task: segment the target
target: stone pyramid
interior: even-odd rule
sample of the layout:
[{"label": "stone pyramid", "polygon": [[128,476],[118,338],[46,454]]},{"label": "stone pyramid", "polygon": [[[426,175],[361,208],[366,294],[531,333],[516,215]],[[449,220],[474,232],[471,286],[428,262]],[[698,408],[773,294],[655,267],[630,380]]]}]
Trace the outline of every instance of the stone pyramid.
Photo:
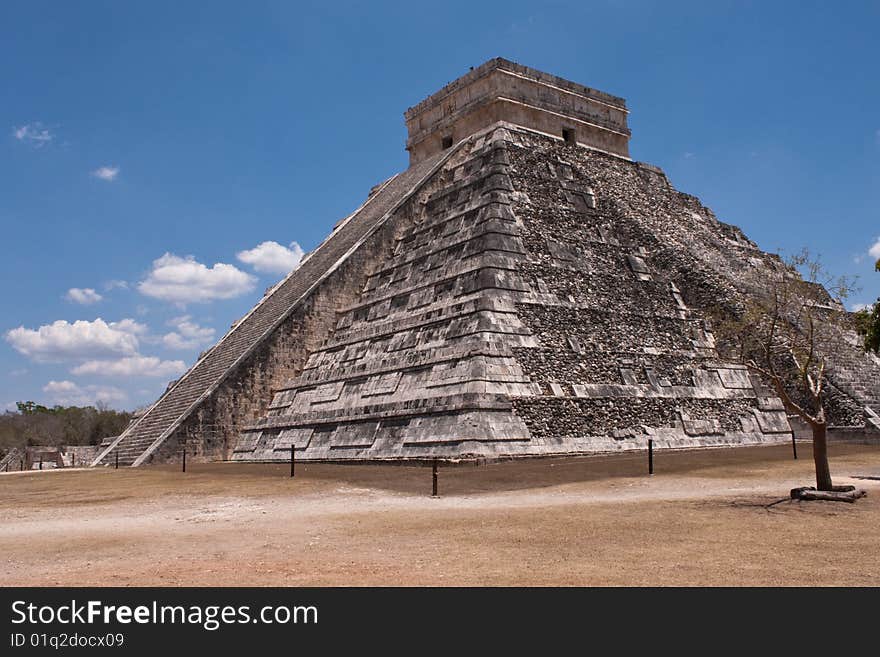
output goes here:
[{"label": "stone pyramid", "polygon": [[[294,445],[298,459],[347,460],[451,459],[573,454],[643,448],[650,437],[658,447],[720,446],[789,440],[792,431],[780,400],[740,366],[719,360],[706,311],[739,303],[750,292],[741,283],[743,272],[773,272],[784,266],[777,256],[762,252],[735,227],[718,221],[696,198],[676,191],[659,168],[630,160],[624,100],[502,59],[493,59],[406,111],[410,168],[374,188],[363,205],[336,225],[328,238],[275,287],[145,413],[99,455],[96,464],[119,452],[120,462],[135,465],[177,457],[185,444],[191,459],[287,460]],[[857,424],[880,409],[880,364],[855,348],[834,370],[839,423]]]}]

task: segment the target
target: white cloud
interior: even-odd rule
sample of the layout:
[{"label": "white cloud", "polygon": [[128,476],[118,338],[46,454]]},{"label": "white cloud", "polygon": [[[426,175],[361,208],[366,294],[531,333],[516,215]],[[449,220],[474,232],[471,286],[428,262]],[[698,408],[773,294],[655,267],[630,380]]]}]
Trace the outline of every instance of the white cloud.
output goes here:
[{"label": "white cloud", "polygon": [[92,405],[101,402],[111,405],[121,403],[127,400],[126,392],[111,386],[98,386],[94,385],[82,386],[68,380],[58,381],[51,380],[43,389],[54,403],[62,405],[75,405],[79,406]]},{"label": "white cloud", "polygon": [[851,304],[850,310],[853,312],[858,312],[864,310],[868,310],[872,308],[872,305],[868,304],[860,303]]},{"label": "white cloud", "polygon": [[52,141],[54,137],[50,130],[38,122],[34,122],[13,129],[13,136],[18,140],[32,145],[37,148],[39,148]]},{"label": "white cloud", "polygon": [[29,372],[27,368],[21,368],[19,369],[11,370],[9,373],[10,376],[16,377],[25,375]]},{"label": "white cloud", "polygon": [[193,256],[181,257],[168,253],[154,261],[152,269],[146,278],[138,284],[138,290],[144,295],[180,304],[209,302],[218,299],[226,299],[233,298],[252,291],[256,281],[255,277],[240,270],[232,264],[217,263],[210,267],[196,261]]},{"label": "white cloud", "polygon": [[213,328],[199,326],[195,321],[194,323],[189,315],[173,318],[167,323],[176,329],[163,336],[162,342],[167,348],[179,350],[193,349],[203,345],[209,343],[213,340],[215,332]]},{"label": "white cloud", "polygon": [[869,248],[868,253],[872,258],[876,259],[880,259],[880,237],[878,237],[874,244]]},{"label": "white cloud", "polygon": [[96,303],[102,300],[103,297],[92,288],[70,288],[65,297],[69,301],[84,305],[88,305]]},{"label": "white cloud", "polygon": [[37,329],[29,329],[22,326],[8,331],[4,337],[17,351],[39,362],[47,362],[69,360],[82,360],[112,356],[122,356],[137,355],[139,343],[138,336],[147,333],[147,327],[131,319],[108,323],[100,318],[93,321],[80,320],[70,323],[64,320],[58,320],[51,324],[41,326]]},{"label": "white cloud", "polygon": [[52,380],[47,385],[43,387],[43,391],[49,393],[65,393],[75,391],[80,389],[78,385],[73,382],[65,380],[66,381],[56,381]]},{"label": "white cloud", "polygon": [[147,326],[129,318],[126,318],[109,325],[116,330],[123,331],[135,335],[141,336],[147,334],[149,330]]},{"label": "white cloud", "polygon": [[111,291],[117,289],[128,289],[129,285],[127,281],[113,279],[115,280],[110,280],[104,283],[104,291]]},{"label": "white cloud", "polygon": [[304,254],[303,250],[297,242],[291,242],[288,248],[274,241],[265,241],[251,249],[242,251],[237,254],[238,260],[250,265],[258,272],[281,274],[287,274],[299,264]]},{"label": "white cloud", "polygon": [[115,180],[120,170],[119,167],[111,166],[103,166],[91,172],[92,176],[105,181],[111,182]]},{"label": "white cloud", "polygon": [[116,377],[161,377],[165,378],[178,376],[188,369],[183,360],[163,361],[157,357],[136,355],[112,360],[93,360],[87,361],[73,368],[70,373],[79,376],[90,375]]}]

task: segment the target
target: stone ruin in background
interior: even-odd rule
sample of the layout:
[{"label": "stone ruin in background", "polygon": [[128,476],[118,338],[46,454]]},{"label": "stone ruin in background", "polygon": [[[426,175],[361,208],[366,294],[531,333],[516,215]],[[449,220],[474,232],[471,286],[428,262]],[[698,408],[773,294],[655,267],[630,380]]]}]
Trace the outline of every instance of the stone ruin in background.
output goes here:
[{"label": "stone ruin in background", "polygon": [[[135,465],[178,458],[183,445],[193,458],[285,461],[294,445],[299,459],[345,460],[509,457],[642,449],[650,437],[657,447],[744,445],[789,440],[792,431],[780,400],[741,366],[719,359],[706,312],[713,307],[732,307],[752,293],[742,281],[771,275],[785,266],[777,256],[764,253],[736,227],[721,222],[695,197],[676,191],[659,168],[630,160],[625,100],[499,58],[464,75],[406,112],[410,168],[376,186],[360,208],[336,224],[333,232],[119,437],[105,446],[94,463],[109,462],[117,451],[122,463]],[[834,364],[832,418],[837,424],[865,426],[866,414],[880,409],[880,366],[855,346]]]},{"label": "stone ruin in background", "polygon": [[60,468],[85,467],[93,463],[100,447],[91,445],[83,446],[33,446],[29,445],[22,448],[15,447],[9,450],[0,460],[0,472],[11,472],[27,470],[46,470]]}]

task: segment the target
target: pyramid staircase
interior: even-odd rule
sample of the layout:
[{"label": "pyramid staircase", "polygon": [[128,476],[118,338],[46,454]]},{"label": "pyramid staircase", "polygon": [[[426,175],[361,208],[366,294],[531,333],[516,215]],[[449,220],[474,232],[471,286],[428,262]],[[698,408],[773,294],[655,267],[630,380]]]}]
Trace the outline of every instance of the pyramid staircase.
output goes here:
[{"label": "pyramid staircase", "polygon": [[851,349],[841,350],[836,354],[828,370],[829,377],[834,385],[864,407],[866,425],[880,431],[880,358],[870,353],[864,353],[859,344]]}]

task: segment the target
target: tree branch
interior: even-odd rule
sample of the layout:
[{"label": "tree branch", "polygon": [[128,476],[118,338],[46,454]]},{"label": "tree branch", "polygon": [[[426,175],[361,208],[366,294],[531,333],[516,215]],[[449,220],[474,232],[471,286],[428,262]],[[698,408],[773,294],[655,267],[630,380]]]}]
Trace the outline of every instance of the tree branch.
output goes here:
[{"label": "tree branch", "polygon": [[780,376],[771,371],[759,366],[753,361],[746,362],[748,368],[770,379],[778,395],[786,408],[792,411],[804,419],[812,425],[824,424],[820,419],[813,416],[805,409],[794,401],[785,389]]}]

